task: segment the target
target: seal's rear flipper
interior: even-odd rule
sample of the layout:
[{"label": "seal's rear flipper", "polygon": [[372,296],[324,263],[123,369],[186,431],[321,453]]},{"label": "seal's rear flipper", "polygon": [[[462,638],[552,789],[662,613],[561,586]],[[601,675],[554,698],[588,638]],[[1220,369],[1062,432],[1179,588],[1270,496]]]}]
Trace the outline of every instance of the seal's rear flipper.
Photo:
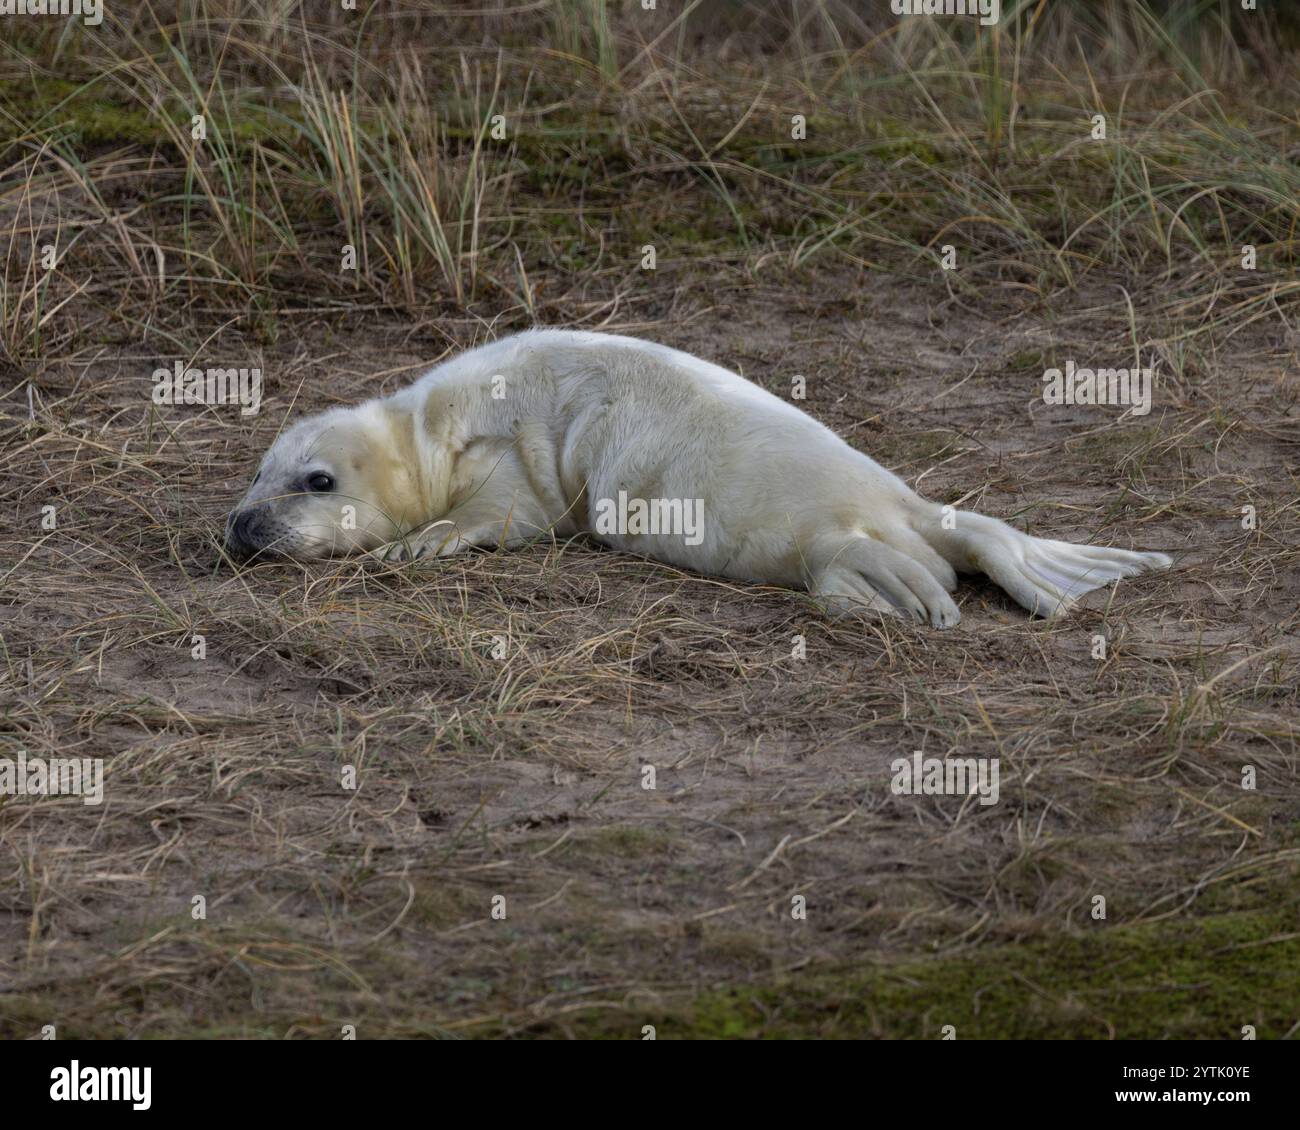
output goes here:
[{"label": "seal's rear flipper", "polygon": [[1082,595],[1122,578],[1172,565],[1172,559],[1165,554],[1075,544],[1030,536],[994,518],[967,512],[951,512],[954,529],[943,529],[940,512],[928,517],[925,526],[914,527],[957,571],[985,573],[1027,610],[1043,617],[1067,611]]}]

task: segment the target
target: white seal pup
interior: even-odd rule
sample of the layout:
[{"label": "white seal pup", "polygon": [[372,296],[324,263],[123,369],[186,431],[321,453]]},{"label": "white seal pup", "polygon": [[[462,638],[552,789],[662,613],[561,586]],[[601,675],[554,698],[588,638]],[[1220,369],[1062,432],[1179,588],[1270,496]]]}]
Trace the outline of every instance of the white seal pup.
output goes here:
[{"label": "white seal pup", "polygon": [[961,618],[952,597],[957,572],[985,573],[1033,614],[1063,612],[1082,594],[1124,577],[1172,564],[1165,554],[1075,544],[1029,536],[993,518],[932,503],[801,410],[716,364],[640,339],[587,332],[533,329],[449,359],[397,394],[306,418],[279,435],[227,525],[227,547],[234,557],[264,554],[309,559],[362,551],[397,560],[454,553],[471,546],[511,547],[541,536],[568,537],[584,531],[606,545],[707,574],[809,590],[830,611],[873,609],[899,613],[942,629]]}]

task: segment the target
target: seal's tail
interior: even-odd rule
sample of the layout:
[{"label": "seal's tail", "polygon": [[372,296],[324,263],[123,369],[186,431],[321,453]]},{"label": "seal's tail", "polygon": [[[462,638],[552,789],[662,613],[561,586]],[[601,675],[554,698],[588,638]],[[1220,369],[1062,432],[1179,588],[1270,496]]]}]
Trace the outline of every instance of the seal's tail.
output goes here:
[{"label": "seal's tail", "polygon": [[[1033,614],[1049,616],[1068,610],[1083,594],[1125,577],[1151,570],[1168,568],[1173,562],[1167,554],[1083,545],[1030,536],[994,518],[974,513],[947,510],[938,506],[917,531],[956,571],[984,573]],[[942,515],[945,510],[949,517],[947,530]]]}]

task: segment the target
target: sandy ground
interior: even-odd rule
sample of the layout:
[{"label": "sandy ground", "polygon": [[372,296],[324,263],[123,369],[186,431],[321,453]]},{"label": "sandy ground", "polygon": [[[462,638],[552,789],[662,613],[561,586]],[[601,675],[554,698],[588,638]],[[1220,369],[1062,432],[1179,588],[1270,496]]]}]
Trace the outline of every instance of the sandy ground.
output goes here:
[{"label": "sandy ground", "polygon": [[[630,316],[611,324],[716,359],[777,392],[806,376],[805,408],[930,496],[1003,517],[1036,534],[1172,552],[1176,569],[1095,594],[1069,619],[1033,622],[989,583],[961,585],[961,627],[943,634],[886,619],[829,623],[799,594],[698,577],[577,542],[392,569],[356,565],[219,567],[215,534],[292,399],[296,414],[398,387],[448,350],[483,339],[469,320],[414,326],[387,317],[281,319],[273,342],[217,338],[208,353],[262,358],[269,400],[257,418],[169,409],[150,423],[143,382],[160,359],[109,349],[42,373],[33,418],[17,397],[4,404],[1,484],[13,522],[2,546],[3,752],[104,758],[106,803],[8,801],[0,811],[0,1033],[15,1038],[55,1022],[62,1036],[333,1035],[350,1022],[363,1034],[601,1034],[849,1034],[933,1036],[943,1024],[994,1035],[1210,1034],[1253,1022],[1280,1036],[1300,1018],[1263,990],[1223,985],[1236,1008],[1133,1009],[1133,995],[1183,991],[1159,944],[1227,924],[1287,969],[1297,961],[1277,914],[1295,916],[1300,804],[1296,770],[1296,339],[1260,323],[1163,366],[1150,416],[1042,404],[1041,370],[1066,358],[1122,366],[1132,353],[1111,292],[1069,295],[1054,308],[956,301],[937,283],[835,271],[731,287],[667,280]],[[1001,799],[895,796],[890,763],[913,754],[999,759]],[[1096,979],[1065,956],[1078,944],[1104,969],[1129,931],[1154,962],[1096,1001]],[[952,989],[944,970],[1000,972],[1019,955],[1038,972],[982,1011],[980,974]],[[854,979],[884,973],[878,1006],[850,1017],[836,1000],[873,998]],[[58,504],[57,530],[40,529],[40,507]]]}]

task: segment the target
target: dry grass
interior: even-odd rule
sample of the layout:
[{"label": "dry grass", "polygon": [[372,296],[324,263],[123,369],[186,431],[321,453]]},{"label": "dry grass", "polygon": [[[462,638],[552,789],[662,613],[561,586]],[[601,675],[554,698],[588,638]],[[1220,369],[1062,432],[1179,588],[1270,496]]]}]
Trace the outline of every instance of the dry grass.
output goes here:
[{"label": "dry grass", "polygon": [[[137,10],[95,36],[24,27],[26,55],[0,55],[0,482],[12,521],[0,534],[0,755],[103,757],[107,800],[0,798],[0,1035],[289,1036],[544,1035],[850,1035],[1135,1036],[1295,1037],[1300,809],[1297,752],[1297,127],[1293,41],[1267,18],[1226,35],[1214,8],[1187,4],[1150,23],[1132,5],[1020,7],[994,40],[941,21],[865,22],[847,6],[706,5],[686,19],[576,2],[450,18],[423,4],[355,26],[214,1],[195,15]],[[637,333],[711,357],[778,391],[807,376],[808,410],[929,494],[1057,536],[1172,551],[1176,570],[1095,595],[1068,621],[1031,622],[992,586],[963,586],[961,628],[941,634],[889,621],[826,623],[799,595],[698,577],[575,543],[411,567],[266,565],[231,571],[217,552],[221,520],[284,417],[398,388],[443,355],[535,321]],[[1119,365],[1159,360],[1155,409],[1145,418],[1041,403],[1042,369],[1070,358]],[[150,404],[149,374],[176,360],[263,367],[268,398],[260,415]],[[892,795],[890,762],[911,752],[1001,759],[1001,803]],[[205,112],[208,141],[189,143],[190,112]],[[1091,113],[1108,114],[1109,141],[1087,138]],[[943,244],[959,247],[959,271],[937,269]],[[793,113],[809,115],[808,142],[789,139]],[[355,275],[338,270],[343,243],[359,249]],[[643,243],[658,248],[658,270],[639,270]],[[1244,243],[1258,247],[1259,270],[1239,269]]]}]

